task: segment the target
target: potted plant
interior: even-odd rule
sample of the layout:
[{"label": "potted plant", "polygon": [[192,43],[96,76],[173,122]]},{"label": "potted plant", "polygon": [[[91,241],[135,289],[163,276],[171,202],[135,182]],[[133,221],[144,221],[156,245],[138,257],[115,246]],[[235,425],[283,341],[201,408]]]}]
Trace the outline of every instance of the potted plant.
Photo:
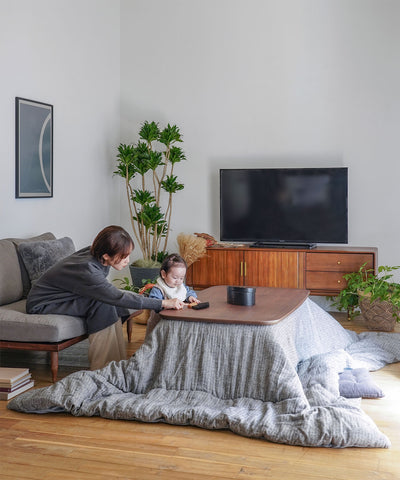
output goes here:
[{"label": "potted plant", "polygon": [[337,297],[333,298],[333,305],[340,310],[347,310],[349,320],[359,313],[358,308],[365,318],[368,328],[375,330],[392,331],[396,321],[400,323],[400,284],[391,281],[393,274],[392,272],[400,268],[400,266],[379,266],[376,274],[374,269],[367,269],[364,263],[357,272],[345,274],[343,277],[347,282],[347,286],[341,291]]},{"label": "potted plant", "polygon": [[[161,263],[167,254],[167,245],[170,231],[173,201],[173,195],[184,188],[183,184],[179,183],[174,173],[174,168],[176,164],[186,159],[184,152],[176,144],[183,141],[178,126],[169,124],[161,130],[158,123],[145,121],[140,127],[138,144],[120,144],[118,149],[116,174],[124,178],[126,193],[134,237],[141,251],[143,258],[133,263],[131,267],[132,282],[136,285],[142,286],[142,278],[154,278],[157,274]],[[141,269],[137,275],[135,272],[135,267]],[[158,151],[155,146],[162,146]],[[153,270],[147,272],[148,267]]]}]

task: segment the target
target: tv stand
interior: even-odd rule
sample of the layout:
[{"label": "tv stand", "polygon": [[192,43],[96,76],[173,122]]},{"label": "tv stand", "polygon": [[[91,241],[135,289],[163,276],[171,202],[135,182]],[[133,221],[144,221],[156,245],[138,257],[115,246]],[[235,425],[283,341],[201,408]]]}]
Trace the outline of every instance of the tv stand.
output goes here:
[{"label": "tv stand", "polygon": [[337,295],[346,285],[346,281],[343,277],[344,274],[357,271],[365,263],[367,268],[376,269],[377,261],[377,249],[373,247],[327,246],[318,246],[314,248],[293,248],[289,249],[279,245],[280,248],[251,248],[247,245],[235,246],[216,245],[207,248],[207,254],[191,265],[188,269],[186,278],[187,284],[199,290],[217,285],[258,286],[285,288],[297,288],[310,290],[311,295]]},{"label": "tv stand", "polygon": [[251,248],[269,248],[292,249],[312,249],[316,248],[317,244],[315,243],[300,243],[280,242],[256,242],[248,246]]}]

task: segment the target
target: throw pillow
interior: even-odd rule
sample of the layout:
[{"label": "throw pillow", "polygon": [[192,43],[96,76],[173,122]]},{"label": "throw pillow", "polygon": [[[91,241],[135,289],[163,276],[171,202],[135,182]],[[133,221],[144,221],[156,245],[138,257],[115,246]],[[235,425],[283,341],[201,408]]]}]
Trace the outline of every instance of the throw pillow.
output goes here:
[{"label": "throw pillow", "polygon": [[384,396],[384,394],[380,388],[372,381],[369,371],[364,368],[360,368],[356,369],[346,369],[341,373],[339,375],[339,387],[340,395],[347,398],[380,398]]},{"label": "throw pillow", "polygon": [[11,238],[10,241],[12,241],[14,245],[18,255],[18,260],[20,267],[22,280],[23,290],[23,298],[26,298],[28,294],[31,287],[31,282],[27,271],[24,263],[18,250],[18,245],[22,243],[31,242],[44,241],[56,239],[56,238],[51,232],[47,232],[33,237],[27,238]]},{"label": "throw pillow", "polygon": [[18,245],[18,251],[27,270],[30,280],[32,284],[37,281],[40,276],[47,270],[59,261],[75,252],[75,247],[71,238],[67,237],[46,241],[28,242],[23,242]]}]

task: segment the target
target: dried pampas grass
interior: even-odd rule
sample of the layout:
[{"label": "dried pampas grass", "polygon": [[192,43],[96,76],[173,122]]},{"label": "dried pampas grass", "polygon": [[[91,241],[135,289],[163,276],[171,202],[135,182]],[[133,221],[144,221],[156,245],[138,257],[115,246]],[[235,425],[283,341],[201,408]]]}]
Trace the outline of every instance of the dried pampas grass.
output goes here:
[{"label": "dried pampas grass", "polygon": [[177,237],[177,241],[179,249],[179,253],[181,257],[183,257],[189,267],[192,264],[197,260],[202,257],[206,254],[206,245],[207,243],[205,239],[189,234],[180,233]]}]

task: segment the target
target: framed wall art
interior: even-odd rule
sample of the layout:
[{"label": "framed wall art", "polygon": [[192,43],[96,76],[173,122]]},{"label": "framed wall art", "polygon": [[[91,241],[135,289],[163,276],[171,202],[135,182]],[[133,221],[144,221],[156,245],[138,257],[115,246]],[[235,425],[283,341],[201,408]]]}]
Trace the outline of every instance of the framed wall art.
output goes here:
[{"label": "framed wall art", "polygon": [[16,198],[53,197],[53,106],[45,103],[16,97],[15,101],[16,115]]}]

